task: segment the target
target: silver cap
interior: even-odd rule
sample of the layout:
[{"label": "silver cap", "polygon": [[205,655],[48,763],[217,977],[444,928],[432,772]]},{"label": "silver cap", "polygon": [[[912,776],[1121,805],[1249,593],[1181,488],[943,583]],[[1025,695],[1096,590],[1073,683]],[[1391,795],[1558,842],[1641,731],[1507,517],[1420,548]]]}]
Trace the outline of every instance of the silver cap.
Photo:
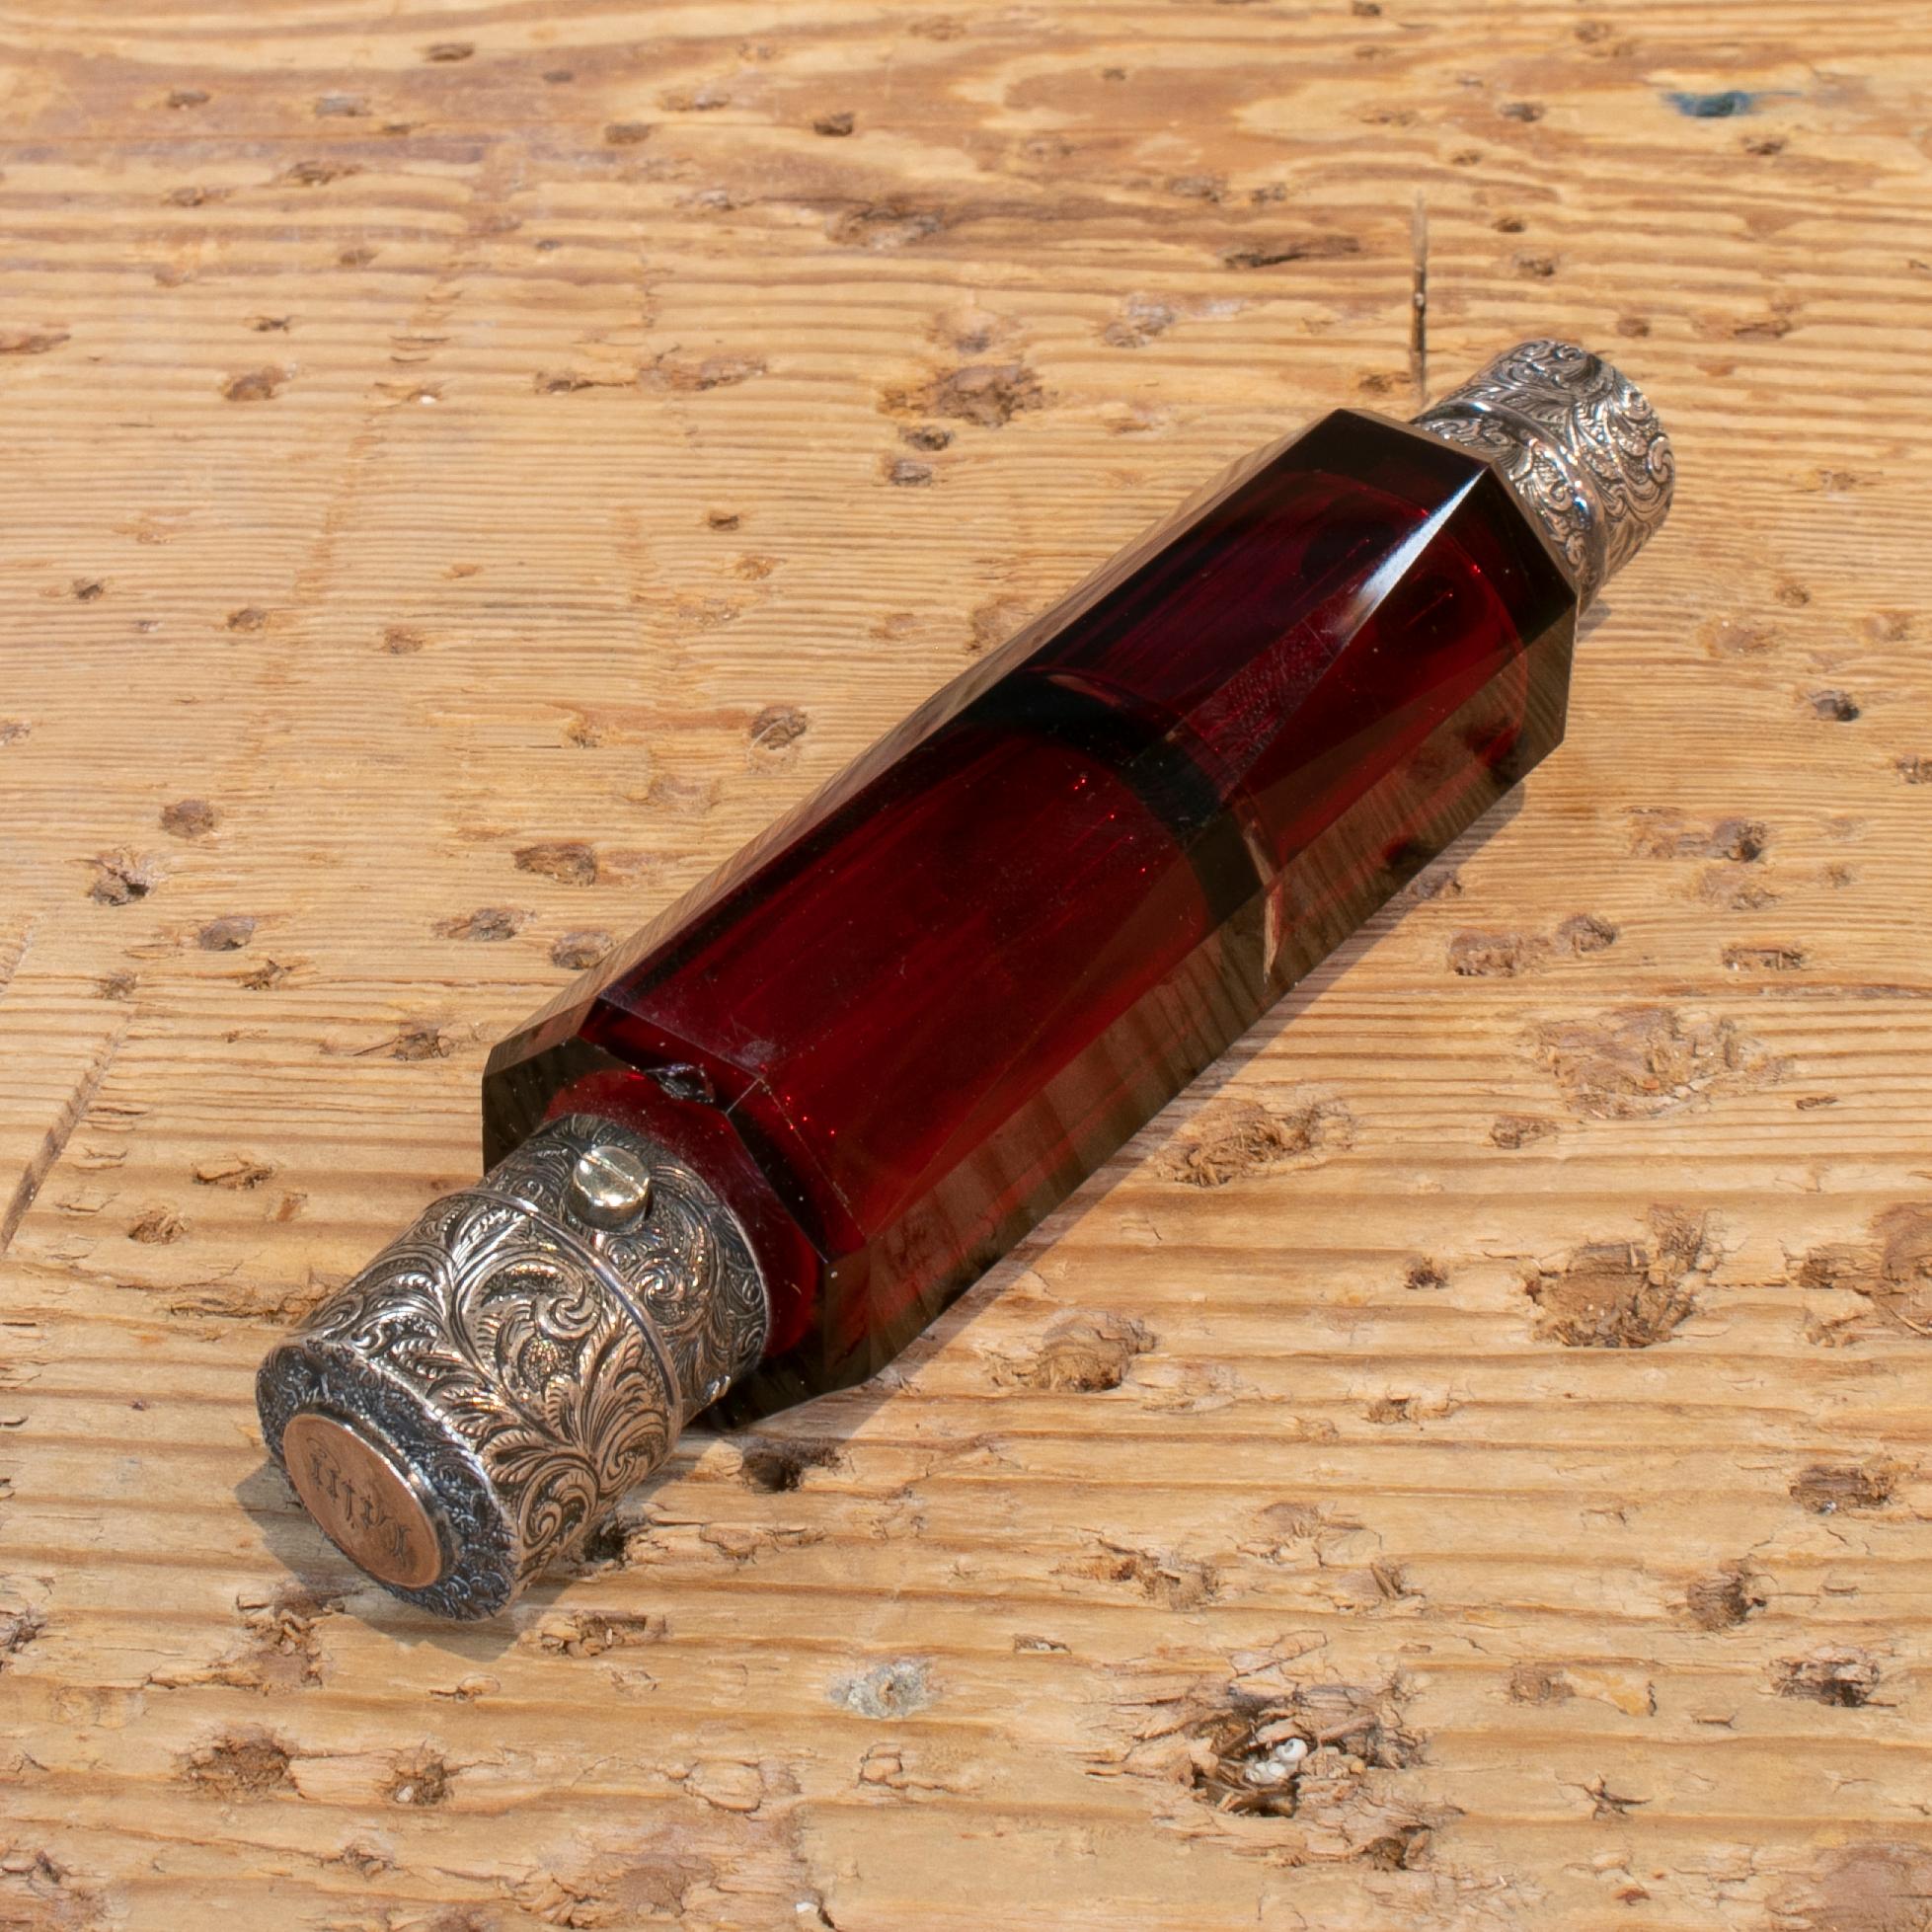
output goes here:
[{"label": "silver cap", "polygon": [[1647,399],[1609,363],[1574,345],[1547,339],[1522,343],[1499,355],[1475,376],[1414,419],[1414,426],[1491,459],[1517,498],[1542,525],[1564,559],[1585,608],[1612,575],[1630,561],[1666,518],[1675,477],[1670,442]]},{"label": "silver cap", "polygon": [[661,1462],[686,1422],[759,1358],[768,1326],[767,1293],[741,1225],[702,1179],[646,1137],[592,1116],[573,1115],[543,1127],[470,1188],[443,1198],[263,1362],[257,1391],[266,1441],[316,1520],[350,1558],[399,1595],[449,1617],[476,1618],[497,1612],[539,1571],[576,1553],[618,1497]]}]

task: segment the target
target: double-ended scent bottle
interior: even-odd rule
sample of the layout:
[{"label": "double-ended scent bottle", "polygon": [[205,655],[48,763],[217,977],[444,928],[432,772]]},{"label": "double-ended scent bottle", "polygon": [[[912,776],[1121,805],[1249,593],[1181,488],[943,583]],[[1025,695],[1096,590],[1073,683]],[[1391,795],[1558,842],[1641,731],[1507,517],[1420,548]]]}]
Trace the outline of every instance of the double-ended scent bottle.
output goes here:
[{"label": "double-ended scent bottle", "polygon": [[1674,476],[1668,442],[1645,399],[1582,348],[1544,340],[1518,346],[1410,424],[1344,409],[1253,459],[929,701],[842,774],[494,1049],[483,1081],[484,1178],[440,1200],[264,1362],[257,1387],[266,1439],[306,1507],[346,1553],[399,1595],[454,1618],[489,1616],[582,1539],[703,1410],[730,1426],[869,1376],[1561,740],[1579,614],[1664,519]]}]

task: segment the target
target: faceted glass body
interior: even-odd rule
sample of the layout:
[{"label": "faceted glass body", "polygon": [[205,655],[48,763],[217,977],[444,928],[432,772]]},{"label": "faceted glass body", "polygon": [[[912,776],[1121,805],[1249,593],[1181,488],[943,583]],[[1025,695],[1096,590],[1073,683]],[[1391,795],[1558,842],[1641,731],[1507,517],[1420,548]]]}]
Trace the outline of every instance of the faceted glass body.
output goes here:
[{"label": "faceted glass body", "polygon": [[1342,411],[1245,469],[934,699],[811,801],[495,1051],[486,1080],[486,1156],[494,1161],[546,1117],[592,1110],[638,1125],[699,1171],[744,1220],[773,1294],[774,1327],[767,1361],[727,1403],[742,1415],[864,1378],[1111,1154],[1300,976],[1557,744],[1562,733],[1577,598],[1539,530],[1485,462],[1402,425]]}]

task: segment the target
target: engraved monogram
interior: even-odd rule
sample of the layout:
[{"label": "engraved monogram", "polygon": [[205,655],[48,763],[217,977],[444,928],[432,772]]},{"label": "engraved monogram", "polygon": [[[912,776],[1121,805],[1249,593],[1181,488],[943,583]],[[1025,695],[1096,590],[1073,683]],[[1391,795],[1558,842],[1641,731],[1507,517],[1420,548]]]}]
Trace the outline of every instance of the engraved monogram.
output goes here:
[{"label": "engraved monogram", "polygon": [[418,1556],[410,1525],[391,1514],[381,1501],[375,1486],[365,1480],[359,1487],[350,1472],[321,1444],[308,1442],[304,1456],[310,1479],[304,1493],[311,1499],[326,1498],[335,1521],[330,1526],[377,1555],[390,1570],[406,1571],[413,1568]]}]

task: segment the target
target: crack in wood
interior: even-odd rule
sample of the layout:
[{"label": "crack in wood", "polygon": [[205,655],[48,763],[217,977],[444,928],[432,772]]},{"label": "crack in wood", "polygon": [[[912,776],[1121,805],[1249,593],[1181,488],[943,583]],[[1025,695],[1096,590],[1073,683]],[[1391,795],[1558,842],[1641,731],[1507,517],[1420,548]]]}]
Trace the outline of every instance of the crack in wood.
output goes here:
[{"label": "crack in wood", "polygon": [[1428,268],[1429,234],[1427,206],[1424,194],[1419,189],[1415,197],[1412,219],[1412,292],[1410,328],[1410,370],[1418,408],[1428,402]]},{"label": "crack in wood", "polygon": [[25,1166],[0,1223],[0,1254],[7,1253],[23,1219],[85,1118],[119,1049],[127,1029],[124,1023],[96,1048],[40,1144]]},{"label": "crack in wood", "polygon": [[0,939],[0,994],[4,994],[24,963],[32,946],[36,931],[36,924],[31,921],[16,934]]}]

